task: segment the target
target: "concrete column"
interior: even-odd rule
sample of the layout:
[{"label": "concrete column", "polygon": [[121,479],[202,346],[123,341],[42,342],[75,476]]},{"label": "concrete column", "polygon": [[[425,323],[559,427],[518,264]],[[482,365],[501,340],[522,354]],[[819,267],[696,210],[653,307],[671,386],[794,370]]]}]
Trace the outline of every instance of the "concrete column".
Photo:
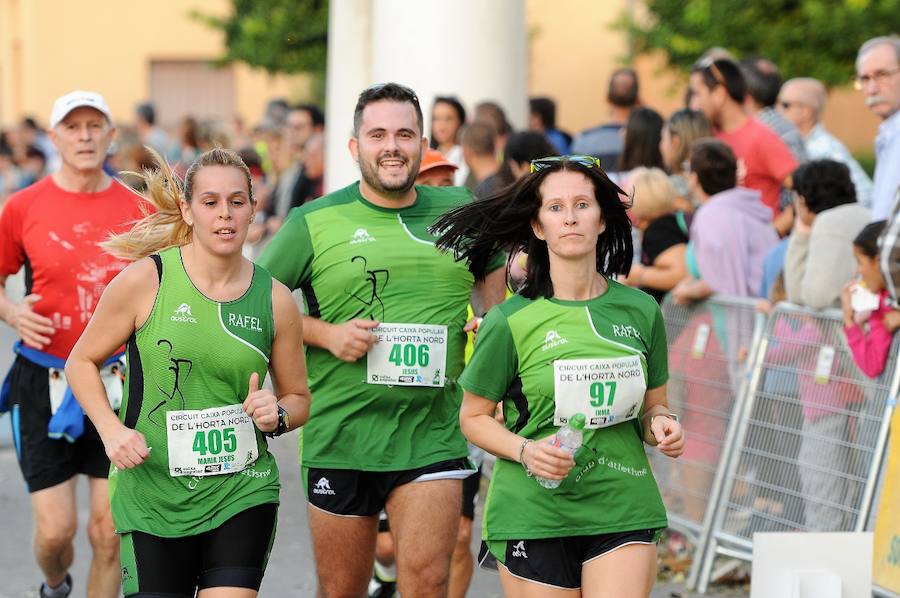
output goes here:
[{"label": "concrete column", "polygon": [[[416,91],[427,117],[435,95],[456,95],[470,112],[479,101],[494,100],[502,106],[511,122],[518,127],[525,127],[527,119],[527,58],[525,8],[523,0],[457,0],[450,2],[443,0],[373,0],[372,77],[378,81],[395,80],[408,85]],[[426,135],[430,133],[430,119],[426,119]]]},{"label": "concrete column", "polygon": [[342,187],[359,178],[358,168],[351,158],[348,149],[348,141],[352,133],[353,112],[359,92],[371,83],[371,20],[372,0],[330,0],[329,7],[328,57],[326,79],[326,170],[325,191],[329,192]]},{"label": "concrete column", "polygon": [[[359,177],[346,148],[349,123],[358,93],[371,83],[393,81],[407,85],[417,92],[425,114],[425,136],[430,135],[430,109],[435,95],[456,95],[470,113],[478,102],[491,99],[501,105],[515,128],[524,128],[527,123],[527,44],[524,0],[369,0],[333,0],[330,6],[327,106],[328,111],[327,190],[333,190]],[[360,44],[366,37],[364,20],[369,26],[368,46]],[[347,64],[354,57],[360,62]]]}]

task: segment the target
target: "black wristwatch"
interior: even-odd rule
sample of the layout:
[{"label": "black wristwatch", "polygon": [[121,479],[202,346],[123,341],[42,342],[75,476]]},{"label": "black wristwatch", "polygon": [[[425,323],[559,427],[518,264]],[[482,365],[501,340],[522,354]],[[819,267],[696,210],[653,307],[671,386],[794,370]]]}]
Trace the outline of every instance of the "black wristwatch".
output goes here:
[{"label": "black wristwatch", "polygon": [[271,432],[265,432],[264,434],[268,437],[273,438],[281,435],[288,431],[290,423],[289,413],[280,405],[278,407],[278,413],[277,426],[275,430]]}]

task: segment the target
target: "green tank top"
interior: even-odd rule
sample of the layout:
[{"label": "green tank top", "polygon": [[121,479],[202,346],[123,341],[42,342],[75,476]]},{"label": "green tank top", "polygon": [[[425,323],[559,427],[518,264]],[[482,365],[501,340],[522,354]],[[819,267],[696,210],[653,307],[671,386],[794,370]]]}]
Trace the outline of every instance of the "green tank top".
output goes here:
[{"label": "green tank top", "polygon": [[120,418],[125,425],[142,433],[151,449],[149,458],[136,468],[121,471],[111,466],[109,485],[112,513],[118,533],[139,531],[163,537],[178,537],[202,533],[214,529],[236,514],[255,505],[278,502],[279,478],[275,459],[267,450],[265,438],[239,409],[248,392],[250,374],[256,372],[264,381],[274,336],[271,275],[256,265],[249,289],[238,300],[221,303],[210,299],[197,290],[184,269],[179,248],[170,248],[153,257],[160,272],[159,290],[148,320],[130,337],[127,347],[127,374]]}]

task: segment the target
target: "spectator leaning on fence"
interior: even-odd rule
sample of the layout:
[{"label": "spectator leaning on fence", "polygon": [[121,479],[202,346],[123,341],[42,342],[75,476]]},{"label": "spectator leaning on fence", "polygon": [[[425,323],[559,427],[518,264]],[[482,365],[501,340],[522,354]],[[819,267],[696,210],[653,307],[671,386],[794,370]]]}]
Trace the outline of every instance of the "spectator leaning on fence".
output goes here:
[{"label": "spectator leaning on fence", "polygon": [[[879,376],[883,370],[888,356],[893,334],[900,325],[900,312],[891,309],[887,304],[888,294],[885,288],[885,281],[878,266],[877,238],[885,228],[885,221],[876,221],[866,226],[853,241],[853,250],[861,280],[848,282],[843,288],[841,299],[846,337],[855,362],[866,375],[873,378]],[[877,297],[877,305],[870,307],[855,302],[851,297],[856,291],[855,286],[862,286]]]},{"label": "spectator leaning on fence", "polygon": [[763,257],[777,243],[778,237],[771,223],[771,212],[760,200],[760,193],[755,190],[736,186],[737,161],[735,155],[725,143],[714,139],[701,139],[692,146],[690,166],[690,179],[693,193],[702,204],[695,215],[690,228],[691,248],[688,252],[691,269],[700,275],[685,279],[673,289],[673,297],[680,302],[704,299],[714,293],[743,297],[755,296],[760,286]]},{"label": "spectator leaning on fence", "polygon": [[785,284],[788,301],[816,309],[839,306],[842,285],[855,276],[856,264],[850,243],[870,220],[870,211],[856,203],[855,190],[848,168],[844,164],[831,160],[816,160],[802,165],[793,174],[796,216],[785,259]]}]

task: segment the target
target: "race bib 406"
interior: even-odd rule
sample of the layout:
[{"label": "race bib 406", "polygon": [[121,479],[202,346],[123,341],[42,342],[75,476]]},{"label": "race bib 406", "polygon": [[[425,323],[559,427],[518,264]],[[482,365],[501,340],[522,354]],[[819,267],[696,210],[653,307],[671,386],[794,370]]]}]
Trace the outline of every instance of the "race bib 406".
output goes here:
[{"label": "race bib 406", "polygon": [[372,384],[442,387],[446,377],[447,327],[442,325],[382,323],[372,331],[378,340],[367,353],[367,383]]}]

